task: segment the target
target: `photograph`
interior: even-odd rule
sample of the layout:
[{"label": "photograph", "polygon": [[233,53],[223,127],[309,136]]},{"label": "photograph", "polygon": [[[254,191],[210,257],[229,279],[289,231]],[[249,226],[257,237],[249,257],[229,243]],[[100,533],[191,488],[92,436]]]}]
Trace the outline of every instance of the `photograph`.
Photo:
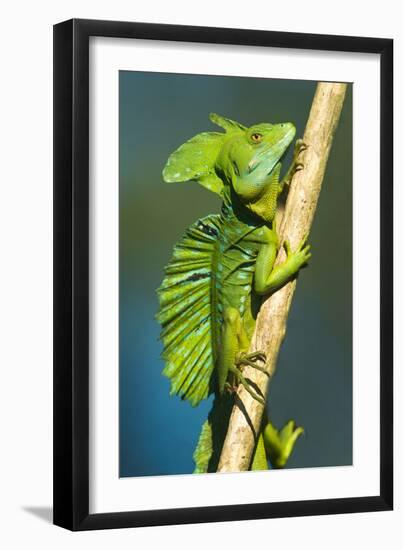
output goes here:
[{"label": "photograph", "polygon": [[[347,83],[344,101],[328,159],[311,229],[294,244],[281,230],[281,219],[292,179],[307,170],[302,157],[309,146],[302,138],[318,85],[317,81],[194,74],[181,74],[119,70],[119,474],[120,478],[214,473],[222,471],[267,470],[269,487],[271,470],[286,468],[315,468],[353,465],[352,253],[353,137],[353,83]],[[263,325],[256,322],[263,303],[298,281],[287,315],[278,356],[256,346],[251,350],[251,342]],[[224,442],[234,428],[234,406],[241,407],[240,388],[260,415],[251,451],[242,468],[239,462],[224,468]],[[254,371],[269,385],[267,394],[253,378]],[[278,330],[269,324],[268,332]]]}]

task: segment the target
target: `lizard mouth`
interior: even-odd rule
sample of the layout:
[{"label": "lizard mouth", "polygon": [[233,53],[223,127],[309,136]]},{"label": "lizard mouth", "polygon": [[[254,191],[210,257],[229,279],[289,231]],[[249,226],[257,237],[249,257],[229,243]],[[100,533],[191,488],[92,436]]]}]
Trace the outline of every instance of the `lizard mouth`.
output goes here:
[{"label": "lizard mouth", "polygon": [[261,148],[256,153],[249,162],[247,166],[248,175],[257,172],[261,176],[268,176],[273,173],[279,163],[281,163],[290,145],[295,134],[295,130],[293,127],[292,130],[286,133],[281,140],[274,144],[272,143],[266,144]]},{"label": "lizard mouth", "polygon": [[248,174],[251,174],[258,169],[264,172],[266,176],[270,176],[276,169],[278,165],[282,162],[287,153],[288,147],[287,148],[276,161],[273,162],[273,159],[259,159],[253,158],[249,163],[247,168],[248,170]]}]

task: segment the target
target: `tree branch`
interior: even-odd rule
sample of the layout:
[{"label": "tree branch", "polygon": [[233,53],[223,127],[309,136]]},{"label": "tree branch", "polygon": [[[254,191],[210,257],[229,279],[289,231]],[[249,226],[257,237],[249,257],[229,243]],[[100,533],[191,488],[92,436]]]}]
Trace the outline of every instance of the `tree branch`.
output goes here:
[{"label": "tree branch", "polygon": [[[296,173],[291,184],[284,212],[276,218],[280,240],[289,239],[293,251],[310,229],[318,199],[333,138],[339,119],[346,90],[346,84],[338,83],[318,83],[303,139],[308,147],[306,151],[302,152],[300,158],[304,165],[304,169]],[[249,469],[260,428],[264,407],[240,385],[238,389],[217,471],[224,472],[244,471]],[[267,356],[266,367],[271,375],[274,374],[278,353],[286,331],[286,323],[297,281],[294,279],[264,301],[258,315],[254,333],[249,351],[263,350]],[[257,387],[266,399],[269,385],[267,375],[251,367],[246,367],[243,373]],[[285,259],[285,252],[281,247],[276,262],[281,264]]]}]

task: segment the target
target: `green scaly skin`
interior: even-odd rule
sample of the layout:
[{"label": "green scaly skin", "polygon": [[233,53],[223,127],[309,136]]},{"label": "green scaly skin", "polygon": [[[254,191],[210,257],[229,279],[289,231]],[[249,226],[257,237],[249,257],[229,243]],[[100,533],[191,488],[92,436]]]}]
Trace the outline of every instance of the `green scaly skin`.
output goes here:
[{"label": "green scaly skin", "polygon": [[[163,172],[164,179],[169,182],[195,180],[223,198],[221,214],[202,219],[189,229],[183,240],[175,246],[173,258],[166,269],[166,276],[159,290],[160,302],[159,320],[162,326],[163,354],[166,364],[164,372],[172,381],[171,391],[195,405],[213,391],[216,396],[213,407],[203,428],[194,456],[197,472],[216,471],[233,403],[233,392],[240,383],[256,399],[264,405],[263,395],[242,375],[243,364],[265,371],[260,362],[266,358],[263,352],[247,353],[263,296],[273,293],[294,277],[311,256],[305,237],[294,252],[288,242],[284,243],[287,258],[281,265],[273,267],[280,247],[274,220],[278,198],[285,184],[289,184],[294,173],[303,167],[298,161],[298,154],[306,146],[297,139],[292,163],[285,177],[280,181],[281,160],[295,136],[295,127],[290,123],[276,124],[260,123],[247,128],[238,123],[213,114],[210,119],[225,129],[226,133],[203,133],[192,138],[171,155]],[[266,421],[258,438],[251,469],[264,469],[268,467],[268,459],[275,468],[284,466],[302,429],[289,422],[280,433]]]}]

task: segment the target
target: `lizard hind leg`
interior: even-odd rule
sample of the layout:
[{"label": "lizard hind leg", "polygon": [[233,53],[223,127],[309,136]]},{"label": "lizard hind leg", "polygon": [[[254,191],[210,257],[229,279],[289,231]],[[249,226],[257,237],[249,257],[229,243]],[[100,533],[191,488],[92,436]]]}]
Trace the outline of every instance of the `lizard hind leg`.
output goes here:
[{"label": "lizard hind leg", "polygon": [[248,349],[249,341],[245,331],[239,311],[235,308],[230,306],[225,308],[223,317],[223,321],[221,348],[218,361],[218,374],[219,390],[222,395],[227,383],[228,374],[231,373],[237,384],[241,383],[250,394],[258,401],[264,404],[264,398],[258,394],[253,386],[243,375],[240,368],[240,364],[250,364],[259,370],[266,372],[264,368],[253,363],[253,359],[264,359],[262,352],[256,352],[249,354],[241,350]]}]

